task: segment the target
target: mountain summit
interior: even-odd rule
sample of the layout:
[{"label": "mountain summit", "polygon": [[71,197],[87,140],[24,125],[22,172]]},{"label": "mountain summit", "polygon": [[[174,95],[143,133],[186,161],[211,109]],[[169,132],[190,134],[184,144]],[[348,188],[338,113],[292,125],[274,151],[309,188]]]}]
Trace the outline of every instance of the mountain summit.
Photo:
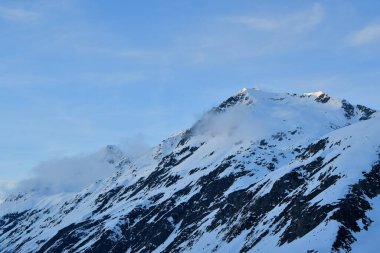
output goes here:
[{"label": "mountain summit", "polygon": [[380,141],[380,112],[361,105],[352,105],[348,101],[335,99],[322,92],[299,94],[271,93],[253,89],[243,89],[206,113],[190,128],[163,141],[157,146],[138,158],[132,159],[123,158],[116,147],[110,146],[107,150],[115,151],[117,159],[110,159],[108,164],[115,167],[114,176],[98,181],[76,193],[60,193],[29,198],[21,194],[8,197],[0,206],[0,252],[216,252],[375,252],[380,244],[376,239],[380,230]]}]

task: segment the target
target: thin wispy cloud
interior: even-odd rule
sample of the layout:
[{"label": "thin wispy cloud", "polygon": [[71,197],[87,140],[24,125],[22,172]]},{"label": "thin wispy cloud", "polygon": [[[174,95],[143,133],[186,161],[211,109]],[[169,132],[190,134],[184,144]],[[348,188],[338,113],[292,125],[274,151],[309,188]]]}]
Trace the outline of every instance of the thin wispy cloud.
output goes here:
[{"label": "thin wispy cloud", "polygon": [[283,30],[295,32],[302,32],[313,28],[322,22],[324,15],[324,10],[321,4],[314,4],[311,9],[304,10],[294,13],[289,13],[278,17],[274,17],[244,16],[239,16],[229,17],[225,19],[231,23],[238,24],[246,26],[251,29],[255,30],[271,32],[275,31],[279,31]]},{"label": "thin wispy cloud", "polygon": [[380,42],[380,25],[379,23],[377,24],[372,24],[368,25],[357,31],[353,33],[349,39],[350,44],[355,46],[359,46],[369,44],[375,43],[376,42]]},{"label": "thin wispy cloud", "polygon": [[37,20],[41,17],[41,13],[40,13],[19,8],[11,8],[3,6],[0,6],[0,19],[1,19],[12,22],[28,22]]}]

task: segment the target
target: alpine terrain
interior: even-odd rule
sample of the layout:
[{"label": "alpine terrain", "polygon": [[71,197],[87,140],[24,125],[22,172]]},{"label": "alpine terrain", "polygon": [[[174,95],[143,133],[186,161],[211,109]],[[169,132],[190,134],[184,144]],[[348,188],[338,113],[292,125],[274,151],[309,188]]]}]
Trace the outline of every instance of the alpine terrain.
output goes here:
[{"label": "alpine terrain", "polygon": [[378,252],[380,225],[380,112],[361,105],[353,105],[345,100],[335,99],[322,92],[300,94],[279,94],[250,89],[243,89],[203,115],[191,128],[170,137],[138,158],[131,159],[115,146],[105,148],[106,169],[114,170],[113,176],[99,181],[78,192],[45,194],[37,190],[10,194],[0,206],[0,252],[134,252],[261,252],[302,252],[306,253],[327,252]]}]

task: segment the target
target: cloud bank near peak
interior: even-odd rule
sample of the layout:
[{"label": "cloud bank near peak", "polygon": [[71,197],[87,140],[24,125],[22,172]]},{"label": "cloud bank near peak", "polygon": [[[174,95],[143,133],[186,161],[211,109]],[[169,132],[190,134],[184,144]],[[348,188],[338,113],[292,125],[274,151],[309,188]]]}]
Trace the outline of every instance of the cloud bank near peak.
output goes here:
[{"label": "cloud bank near peak", "polygon": [[83,154],[46,161],[41,163],[32,170],[33,178],[22,180],[12,189],[10,193],[19,192],[34,192],[43,195],[49,195],[67,192],[76,192],[81,190],[85,187],[90,185],[98,180],[106,178],[112,175],[115,171],[115,165],[122,159],[124,155],[120,149],[111,145],[91,154]]}]

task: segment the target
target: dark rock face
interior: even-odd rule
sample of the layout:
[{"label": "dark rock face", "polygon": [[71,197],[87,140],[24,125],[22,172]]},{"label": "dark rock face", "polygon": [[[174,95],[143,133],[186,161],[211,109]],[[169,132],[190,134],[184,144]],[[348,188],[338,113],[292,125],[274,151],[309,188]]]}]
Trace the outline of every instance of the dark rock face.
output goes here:
[{"label": "dark rock face", "polygon": [[363,115],[359,120],[367,120],[371,118],[371,117],[376,111],[365,106],[361,105],[357,105],[357,107],[359,110]]},{"label": "dark rock face", "polygon": [[[94,222],[88,221],[85,222],[83,222],[76,224],[72,224],[58,231],[58,233],[52,237],[48,242],[43,243],[42,247],[37,251],[38,253],[49,252],[61,252],[73,246],[81,240],[81,235],[87,232],[85,231],[95,226],[101,222],[99,221]],[[76,251],[73,248],[72,251]]]},{"label": "dark rock face", "polygon": [[[0,230],[2,234],[4,234],[12,230],[17,227],[17,226],[20,222],[21,221],[27,217],[28,211],[23,211],[25,212],[17,213],[12,213],[4,215],[0,220]],[[9,234],[12,235],[12,234],[13,233]]]},{"label": "dark rock face", "polygon": [[246,93],[242,92],[238,94],[229,98],[223,102],[217,107],[214,110],[217,112],[222,112],[226,110],[226,109],[235,105],[239,103],[243,103],[246,102],[246,104],[250,104],[250,102],[249,98]]},{"label": "dark rock face", "polygon": [[314,155],[320,151],[324,150],[329,142],[327,137],[326,139],[319,140],[317,143],[313,143],[308,146],[304,151],[303,153],[296,157],[303,160],[304,160]]},{"label": "dark rock face", "polygon": [[345,100],[342,100],[342,107],[345,112],[345,115],[347,119],[351,119],[355,114],[355,110],[354,106],[349,103]]},{"label": "dark rock face", "polygon": [[[372,209],[371,205],[368,201],[368,199],[372,199],[380,194],[380,162],[378,162],[372,166],[372,170],[368,173],[364,173],[364,178],[358,181],[358,183],[351,186],[350,193],[346,195],[346,197],[339,202],[339,209],[335,212],[331,218],[338,221],[342,224],[339,228],[338,234],[333,246],[333,251],[338,252],[341,248],[348,252],[351,250],[351,244],[356,241],[353,232],[359,232],[363,229],[367,230],[372,222],[372,220],[366,216],[366,212]],[[358,224],[359,220],[364,226],[362,229]]]},{"label": "dark rock face", "polygon": [[317,102],[323,103],[327,103],[331,98],[326,94],[324,93],[322,94],[314,100],[318,101]]}]

